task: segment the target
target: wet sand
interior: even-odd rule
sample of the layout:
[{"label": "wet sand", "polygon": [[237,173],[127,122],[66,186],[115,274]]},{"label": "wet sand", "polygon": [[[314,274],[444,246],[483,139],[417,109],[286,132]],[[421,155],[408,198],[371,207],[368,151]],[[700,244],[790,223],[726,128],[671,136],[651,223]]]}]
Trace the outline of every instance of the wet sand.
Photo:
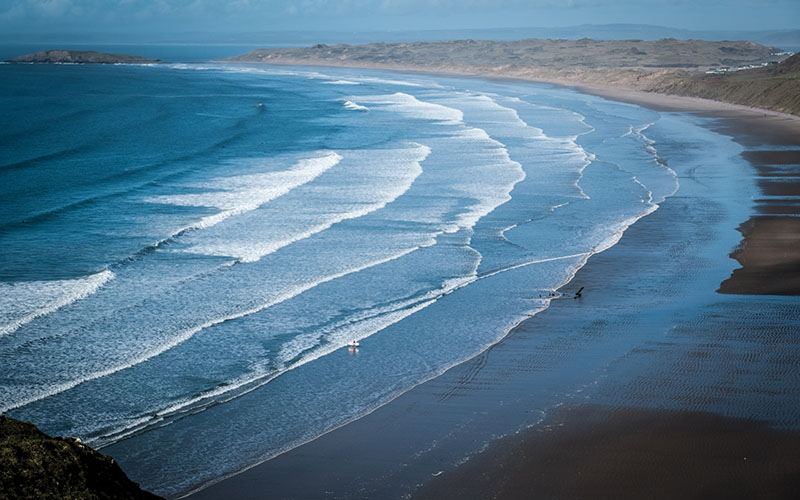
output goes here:
[{"label": "wet sand", "polygon": [[[719,287],[721,293],[748,294],[800,295],[800,218],[800,154],[800,117],[702,99],[673,96],[584,85],[577,85],[576,89],[590,94],[639,105],[661,111],[688,112],[715,119],[715,131],[731,136],[747,149],[741,154],[756,170],[756,182],[763,196],[756,201],[756,212],[749,220],[742,223],[738,229],[744,237],[741,246],[731,255],[743,266]],[[769,149],[776,146],[782,149]]]},{"label": "wet sand", "polygon": [[776,430],[755,422],[720,417],[709,413],[674,412],[581,405],[561,408],[550,419],[524,434],[503,440],[452,473],[434,478],[413,496],[417,499],[532,499],[608,498],[667,499],[717,498],[722,499],[793,498],[800,483],[800,433]]},{"label": "wet sand", "polygon": [[[734,272],[730,279],[721,284],[720,293],[738,293],[800,295],[800,149],[788,150],[758,150],[744,151],[743,156],[756,168],[758,175],[757,183],[763,196],[756,201],[756,214],[738,228],[743,235],[742,246],[731,255],[743,266]],[[800,132],[788,143],[795,148],[800,148]]]},{"label": "wet sand", "polygon": [[[765,193],[753,204],[752,227],[742,226],[745,239],[736,255],[754,279],[737,278],[736,263],[728,255],[737,245],[736,227],[748,221],[736,218],[714,183],[680,176],[681,190],[657,211],[633,225],[615,247],[593,257],[562,292],[569,294],[585,285],[582,299],[562,298],[511,332],[504,340],[482,354],[417,387],[370,414],[291,451],[192,495],[195,499],[250,498],[462,498],[491,498],[784,498],[785,492],[800,491],[800,457],[797,450],[800,406],[800,300],[793,296],[765,295],[756,285],[777,283],[784,291],[796,293],[793,273],[771,265],[777,261],[795,263],[800,251],[775,251],[773,242],[798,236],[791,220],[798,201]],[[749,151],[743,154],[754,166],[737,183],[781,178],[790,192],[798,186],[799,171],[789,150],[799,149],[795,119],[727,109],[693,111],[709,118],[709,125],[733,136]],[[589,477],[578,481],[571,475],[585,470]],[[717,292],[724,281],[727,294]]]}]

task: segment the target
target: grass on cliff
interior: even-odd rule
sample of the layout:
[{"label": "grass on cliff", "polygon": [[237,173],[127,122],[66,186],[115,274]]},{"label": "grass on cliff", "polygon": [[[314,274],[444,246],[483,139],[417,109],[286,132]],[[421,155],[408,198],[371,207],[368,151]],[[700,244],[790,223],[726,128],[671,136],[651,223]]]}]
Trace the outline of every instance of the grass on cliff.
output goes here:
[{"label": "grass on cliff", "polygon": [[800,54],[796,54],[778,64],[762,68],[738,71],[719,75],[671,75],[656,81],[646,90],[654,92],[680,95],[710,99],[777,111],[796,115],[800,115]]},{"label": "grass on cliff", "polygon": [[140,500],[154,500],[160,498],[142,490],[126,476],[112,458],[99,453],[74,439],[52,438],[41,432],[32,424],[0,416],[0,500],[43,499],[99,500],[103,499]]}]

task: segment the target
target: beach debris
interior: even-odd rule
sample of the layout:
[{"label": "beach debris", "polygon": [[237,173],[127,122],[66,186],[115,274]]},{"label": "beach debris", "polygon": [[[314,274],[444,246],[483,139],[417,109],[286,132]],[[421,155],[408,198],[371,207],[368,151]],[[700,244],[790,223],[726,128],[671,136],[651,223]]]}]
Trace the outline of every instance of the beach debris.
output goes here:
[{"label": "beach debris", "polygon": [[575,294],[573,298],[576,299],[581,298],[582,296],[582,292],[584,289],[584,287],[581,287]]}]

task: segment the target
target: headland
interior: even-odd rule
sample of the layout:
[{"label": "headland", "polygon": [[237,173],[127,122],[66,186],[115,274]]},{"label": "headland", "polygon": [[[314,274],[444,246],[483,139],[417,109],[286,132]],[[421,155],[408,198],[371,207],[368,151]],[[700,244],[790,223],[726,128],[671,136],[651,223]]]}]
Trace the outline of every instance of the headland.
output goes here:
[{"label": "headland", "polygon": [[20,56],[13,59],[8,62],[15,63],[61,64],[152,64],[159,63],[162,61],[155,59],[150,59],[133,55],[107,53],[92,51],[60,50],[48,50]]}]

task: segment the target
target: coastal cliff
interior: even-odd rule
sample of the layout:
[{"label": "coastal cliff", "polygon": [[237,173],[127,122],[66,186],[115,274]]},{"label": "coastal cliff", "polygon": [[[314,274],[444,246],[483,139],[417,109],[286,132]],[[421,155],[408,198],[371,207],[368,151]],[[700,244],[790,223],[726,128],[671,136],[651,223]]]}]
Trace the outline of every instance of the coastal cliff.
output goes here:
[{"label": "coastal cliff", "polygon": [[56,50],[48,50],[20,56],[13,59],[9,62],[16,63],[49,63],[53,64],[58,63],[89,64],[149,64],[162,62],[160,60],[154,59],[150,59],[132,55],[104,53],[92,51]]},{"label": "coastal cliff", "polygon": [[129,500],[157,500],[161,498],[143,490],[128,478],[112,458],[97,452],[78,440],[70,438],[53,438],[40,431],[33,424],[0,416],[0,500],[35,499],[55,499],[68,498],[74,500],[114,499]]},{"label": "coastal cliff", "polygon": [[796,54],[776,64],[738,71],[707,74],[673,74],[654,80],[644,90],[653,92],[703,98],[739,104],[782,112],[800,116],[800,54]]},{"label": "coastal cliff", "polygon": [[590,85],[703,98],[800,115],[800,73],[796,57],[777,48],[746,41],[711,41],[664,39],[654,41],[630,40],[617,41],[528,39],[514,42],[463,40],[458,41],[352,45],[317,45],[301,48],[260,49],[226,60],[236,62],[258,62],[274,64],[308,64],[402,70],[428,71],[492,77],[511,77],[567,85]]}]

